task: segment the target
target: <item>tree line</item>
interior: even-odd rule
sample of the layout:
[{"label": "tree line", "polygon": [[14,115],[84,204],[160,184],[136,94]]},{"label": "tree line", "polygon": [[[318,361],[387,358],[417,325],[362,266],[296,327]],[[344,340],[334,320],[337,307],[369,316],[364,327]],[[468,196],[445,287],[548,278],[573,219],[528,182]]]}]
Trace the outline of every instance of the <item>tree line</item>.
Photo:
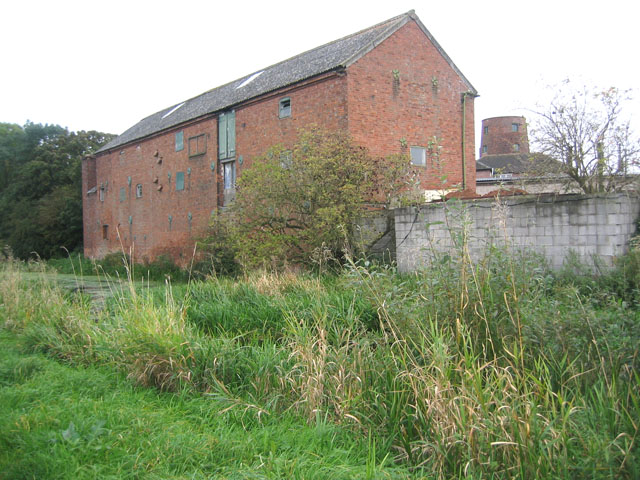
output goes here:
[{"label": "tree line", "polygon": [[38,256],[48,258],[65,255],[63,247],[71,251],[78,249],[82,246],[83,227],[82,220],[81,163],[83,157],[95,151],[112,139],[115,135],[94,131],[73,132],[59,125],[39,124],[28,122],[23,126],[11,123],[0,123],[0,248],[22,259]]}]

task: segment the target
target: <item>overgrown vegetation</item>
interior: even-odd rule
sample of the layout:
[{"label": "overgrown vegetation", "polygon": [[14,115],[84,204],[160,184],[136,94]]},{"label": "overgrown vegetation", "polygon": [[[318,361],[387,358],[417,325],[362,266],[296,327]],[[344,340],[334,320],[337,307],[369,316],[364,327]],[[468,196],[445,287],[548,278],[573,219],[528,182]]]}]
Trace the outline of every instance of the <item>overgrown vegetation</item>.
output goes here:
[{"label": "overgrown vegetation", "polygon": [[[73,365],[97,365],[118,370],[136,384],[153,387],[179,402],[193,402],[205,418],[224,418],[228,427],[241,435],[258,436],[281,424],[328,428],[333,433],[324,452],[349,451],[347,465],[357,457],[361,470],[345,468],[344,478],[639,478],[640,452],[638,447],[640,311],[637,267],[640,254],[632,251],[614,270],[600,277],[577,276],[575,263],[564,275],[551,272],[540,258],[491,246],[481,260],[471,264],[463,242],[457,255],[440,256],[429,268],[411,275],[398,275],[392,268],[353,261],[337,276],[253,273],[236,280],[212,279],[183,286],[124,291],[100,311],[95,311],[86,297],[66,294],[47,281],[28,282],[14,263],[5,263],[0,280],[0,319],[28,352],[40,352]],[[244,472],[249,464],[268,477],[313,478],[306,462],[277,457],[278,441],[267,457],[264,450],[250,449],[225,471]],[[189,456],[189,465],[203,473],[224,478],[205,451]],[[31,437],[26,429],[11,429],[13,441],[3,441],[17,459],[29,453],[12,445],[26,445]],[[323,470],[324,462],[317,460],[315,477],[338,476],[339,468]],[[143,463],[143,471],[154,472],[155,464]],[[309,443],[306,452],[316,448],[312,440],[296,440]],[[279,461],[279,471],[267,470]],[[174,465],[184,461],[174,455]],[[108,421],[100,428],[114,428]]]},{"label": "overgrown vegetation", "polygon": [[313,128],[300,132],[296,144],[290,149],[281,145],[274,146],[263,156],[254,160],[250,168],[244,170],[238,181],[238,194],[232,207],[214,220],[209,237],[202,242],[202,246],[220,266],[222,270],[232,270],[233,262],[247,268],[265,267],[280,268],[287,264],[311,266],[313,259],[329,256],[339,259],[346,243],[352,248],[357,248],[354,231],[356,220],[365,215],[372,202],[388,204],[411,177],[408,173],[411,164],[406,156],[392,156],[382,159],[373,159],[365,149],[354,144],[346,134]]},{"label": "overgrown vegetation", "polygon": [[132,280],[153,281],[161,281],[170,280],[175,283],[186,283],[190,278],[192,273],[195,277],[202,278],[212,272],[211,268],[205,263],[196,266],[195,270],[190,271],[179,267],[169,258],[165,256],[160,256],[152,262],[142,263],[132,263],[130,257],[121,253],[108,254],[104,258],[95,260],[86,258],[80,253],[73,253],[64,258],[49,259],[46,264],[58,273],[80,275],[94,275],[113,278],[126,279],[130,276]]}]

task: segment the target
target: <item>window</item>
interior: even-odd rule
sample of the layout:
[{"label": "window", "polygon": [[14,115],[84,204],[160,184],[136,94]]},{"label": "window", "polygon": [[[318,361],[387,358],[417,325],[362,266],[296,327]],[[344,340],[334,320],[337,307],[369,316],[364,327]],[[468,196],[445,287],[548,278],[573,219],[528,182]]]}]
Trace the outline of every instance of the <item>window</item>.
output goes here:
[{"label": "window", "polygon": [[235,111],[229,111],[219,115],[218,120],[218,158],[221,160],[235,157]]},{"label": "window", "polygon": [[279,117],[281,118],[290,117],[291,115],[291,101],[289,97],[280,100],[279,105]]},{"label": "window", "polygon": [[99,191],[99,198],[100,202],[104,202],[105,189],[104,185],[101,185]]},{"label": "window", "polygon": [[184,148],[184,133],[185,132],[181,131],[175,134],[175,151],[182,151]]},{"label": "window", "polygon": [[514,132],[518,132],[519,130],[519,124],[515,123],[512,123],[511,127],[511,131]]},{"label": "window", "polygon": [[520,150],[520,145],[516,143],[516,144],[513,145],[513,150],[517,152]]},{"label": "window", "polygon": [[426,147],[413,146],[410,148],[411,160],[411,164],[418,166],[426,166]]},{"label": "window", "polygon": [[224,190],[231,190],[235,189],[236,172],[235,167],[235,161],[230,161],[223,164]]},{"label": "window", "polygon": [[136,187],[136,198],[141,198],[142,196],[142,186],[141,184],[137,184]]},{"label": "window", "polygon": [[126,191],[125,187],[121,187],[119,193],[119,198],[120,202],[124,202],[126,199]]},{"label": "window", "polygon": [[108,238],[108,226],[109,225],[106,224],[102,225],[102,236],[103,240],[107,240]]},{"label": "window", "polygon": [[483,132],[485,135],[489,133],[489,127],[487,126],[485,126],[483,130]]},{"label": "window", "polygon": [[175,183],[176,191],[179,191],[184,190],[184,172],[176,172]]},{"label": "window", "polygon": [[281,152],[279,157],[280,159],[280,164],[283,169],[287,169],[291,167],[292,163],[292,152],[290,151],[283,151],[285,152]]},{"label": "window", "polygon": [[488,149],[487,145],[483,145],[482,148],[482,153],[487,153]]},{"label": "window", "polygon": [[201,134],[201,135],[190,137],[188,141],[189,157],[197,156],[206,153],[206,134]]}]

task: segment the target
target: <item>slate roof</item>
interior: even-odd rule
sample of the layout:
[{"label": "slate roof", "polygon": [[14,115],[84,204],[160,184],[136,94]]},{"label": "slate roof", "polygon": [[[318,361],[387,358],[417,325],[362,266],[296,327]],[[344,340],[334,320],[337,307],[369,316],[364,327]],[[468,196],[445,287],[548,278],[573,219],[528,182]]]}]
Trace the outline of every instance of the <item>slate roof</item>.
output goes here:
[{"label": "slate roof", "polygon": [[[330,71],[346,68],[370,51],[409,21],[414,20],[446,60],[465,82],[472,93],[478,93],[458,69],[415,14],[413,10],[406,13],[390,19],[361,31],[298,55],[206,92],[185,102],[168,107],[145,118],[100,149],[97,153],[109,150],[201,117],[230,108],[256,97]],[[241,85],[253,76],[256,77],[242,87]]]}]

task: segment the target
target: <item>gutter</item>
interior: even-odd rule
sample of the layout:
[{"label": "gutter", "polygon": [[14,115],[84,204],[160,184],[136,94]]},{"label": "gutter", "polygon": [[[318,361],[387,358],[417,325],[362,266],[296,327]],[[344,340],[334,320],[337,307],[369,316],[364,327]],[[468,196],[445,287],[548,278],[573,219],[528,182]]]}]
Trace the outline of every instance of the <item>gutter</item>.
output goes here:
[{"label": "gutter", "polygon": [[467,96],[474,98],[480,96],[472,90],[467,91],[462,93],[462,182],[463,190],[466,190],[467,186],[466,169],[466,106]]}]

